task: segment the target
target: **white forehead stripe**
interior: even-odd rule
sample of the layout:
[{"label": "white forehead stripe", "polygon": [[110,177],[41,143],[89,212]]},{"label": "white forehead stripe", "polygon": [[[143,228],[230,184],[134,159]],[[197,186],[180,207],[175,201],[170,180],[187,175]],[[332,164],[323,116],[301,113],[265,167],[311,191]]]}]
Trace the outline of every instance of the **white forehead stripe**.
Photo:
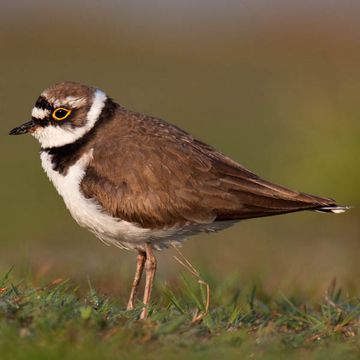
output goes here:
[{"label": "white forehead stripe", "polygon": [[34,107],[32,110],[32,117],[33,117],[40,120],[45,119],[50,113],[50,111],[46,109],[42,109],[37,107]]},{"label": "white forehead stripe", "polygon": [[87,114],[86,121],[84,125],[80,127],[73,127],[69,124],[60,126],[49,125],[44,127],[39,127],[31,134],[36,138],[37,138],[43,148],[59,147],[65,145],[72,143],[84,136],[89,131],[94,127],[99,117],[107,99],[107,95],[102,91],[97,89],[94,93],[93,102],[90,109]]}]

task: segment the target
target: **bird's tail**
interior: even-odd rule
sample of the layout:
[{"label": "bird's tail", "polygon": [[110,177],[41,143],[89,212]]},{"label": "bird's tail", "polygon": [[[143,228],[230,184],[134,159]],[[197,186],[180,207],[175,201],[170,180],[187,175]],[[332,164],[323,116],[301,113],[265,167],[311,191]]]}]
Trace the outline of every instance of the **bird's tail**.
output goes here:
[{"label": "bird's tail", "polygon": [[325,213],[341,213],[346,211],[350,207],[337,204],[334,199],[298,192],[270,182],[261,178],[241,166],[217,162],[217,170],[221,175],[222,185],[231,201],[223,208],[216,209],[217,215],[216,220],[240,220],[258,217],[270,216],[301,211],[317,211]]},{"label": "bird's tail", "polygon": [[316,209],[316,211],[323,213],[333,213],[337,214],[342,213],[346,211],[352,207],[348,206],[332,205],[334,206],[327,206],[321,207]]},{"label": "bird's tail", "polygon": [[270,216],[307,210],[325,213],[332,213],[336,214],[343,213],[351,207],[337,204],[334,199],[317,196],[290,190],[279,185],[274,184],[259,178],[242,180],[242,182],[236,183],[232,190],[237,196],[240,206],[232,213],[227,212],[225,216],[221,215],[217,218],[227,218],[244,219],[258,217]]}]

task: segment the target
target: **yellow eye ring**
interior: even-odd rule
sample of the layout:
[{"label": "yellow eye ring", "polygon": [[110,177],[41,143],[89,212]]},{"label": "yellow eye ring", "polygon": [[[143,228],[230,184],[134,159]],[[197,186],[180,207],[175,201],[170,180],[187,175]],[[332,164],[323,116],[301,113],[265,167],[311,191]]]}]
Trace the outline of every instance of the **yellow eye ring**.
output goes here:
[{"label": "yellow eye ring", "polygon": [[52,114],[53,119],[60,121],[64,120],[71,114],[71,110],[64,108],[60,107],[56,109],[55,109]]}]

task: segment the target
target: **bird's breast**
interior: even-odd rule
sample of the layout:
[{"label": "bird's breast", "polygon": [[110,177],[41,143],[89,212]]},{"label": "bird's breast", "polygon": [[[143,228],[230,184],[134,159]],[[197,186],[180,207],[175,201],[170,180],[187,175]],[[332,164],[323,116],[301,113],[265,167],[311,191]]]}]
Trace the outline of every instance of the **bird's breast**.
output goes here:
[{"label": "bird's breast", "polygon": [[175,228],[157,229],[144,228],[134,223],[129,222],[113,217],[105,212],[95,199],[90,199],[85,197],[81,190],[80,184],[86,172],[87,167],[92,158],[92,150],[84,154],[72,165],[68,167],[66,172],[60,172],[54,169],[53,156],[44,150],[41,154],[41,163],[44,170],[60,195],[61,195],[66,205],[72,216],[80,226],[84,227],[93,232],[96,236],[107,244],[112,244],[122,248],[131,249],[142,249],[146,241],[153,241],[159,244],[158,249],[167,245],[167,240],[172,241],[177,241],[173,238],[178,233],[179,229]]}]

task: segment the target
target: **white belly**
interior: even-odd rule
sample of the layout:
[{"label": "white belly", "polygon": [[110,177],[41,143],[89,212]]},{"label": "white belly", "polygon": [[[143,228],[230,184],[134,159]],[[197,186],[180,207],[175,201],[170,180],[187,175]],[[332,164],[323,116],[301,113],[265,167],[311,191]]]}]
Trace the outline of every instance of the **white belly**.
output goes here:
[{"label": "white belly", "polygon": [[50,155],[45,152],[41,152],[41,158],[42,166],[59,193],[63,198],[67,208],[79,225],[88,229],[92,232],[100,239],[108,245],[112,244],[121,248],[143,250],[146,242],[151,242],[156,250],[168,247],[172,243],[179,244],[186,236],[203,231],[215,231],[232,225],[232,222],[220,223],[196,226],[191,225],[184,227],[172,227],[161,229],[153,229],[143,228],[135,224],[113,217],[106,213],[94,199],[89,199],[85,198],[80,189],[80,184],[85,172],[87,166],[92,157],[92,150],[88,153],[83,155],[75,164],[70,167],[65,175],[63,175],[53,169]]}]

